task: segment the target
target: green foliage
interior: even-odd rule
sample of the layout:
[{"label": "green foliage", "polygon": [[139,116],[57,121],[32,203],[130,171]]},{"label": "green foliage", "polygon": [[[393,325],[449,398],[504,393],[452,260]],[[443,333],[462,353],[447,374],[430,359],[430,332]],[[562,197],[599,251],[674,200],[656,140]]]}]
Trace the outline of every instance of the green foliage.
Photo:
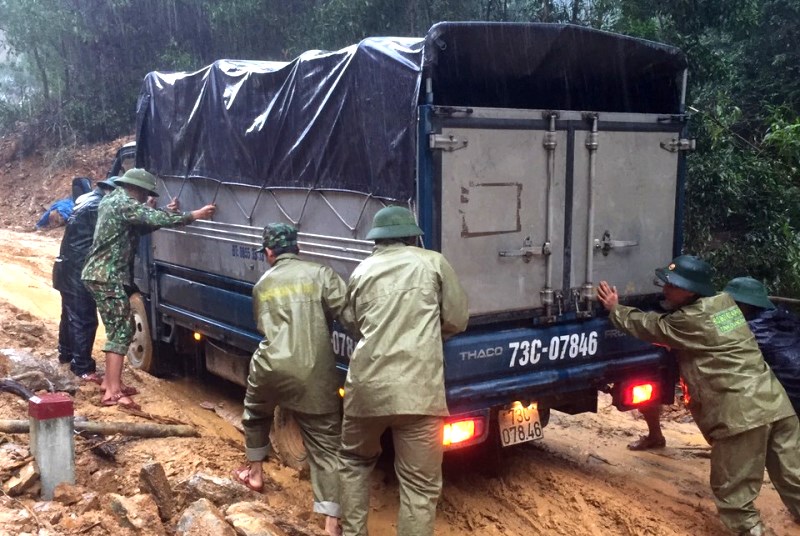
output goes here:
[{"label": "green foliage", "polygon": [[764,139],[764,144],[775,152],[785,163],[791,176],[796,176],[800,162],[800,118],[788,106],[785,105],[771,109],[771,125]]},{"label": "green foliage", "polygon": [[727,0],[691,2],[686,0],[620,0],[607,28],[679,46],[687,56],[690,70],[689,103],[700,112],[693,119],[693,137],[697,137],[698,151],[688,157],[685,222],[685,251],[706,257],[716,268],[720,285],[736,275],[751,275],[766,282],[772,292],[800,297],[800,246],[798,242],[800,195],[797,182],[797,168],[800,155],[800,38],[796,29],[800,23],[800,0]]},{"label": "green foliage", "polygon": [[703,140],[699,152],[690,158],[686,197],[686,250],[707,258],[716,268],[718,286],[735,276],[749,275],[768,282],[772,292],[796,295],[800,289],[800,273],[797,269],[800,256],[797,228],[799,222],[800,192],[787,172],[787,166],[766,148],[753,147],[736,136],[724,121],[733,121],[741,112],[731,111],[721,119],[711,116],[702,116],[696,119],[698,139]]},{"label": "green foliage", "polygon": [[133,131],[135,101],[144,75],[151,70],[194,70],[220,58],[289,60],[308,49],[335,49],[378,35],[422,36],[434,23],[445,20],[572,22],[673,44],[686,52],[690,73],[688,103],[698,111],[692,122],[699,149],[688,158],[686,225],[686,251],[707,256],[716,266],[721,279],[746,274],[766,280],[774,291],[800,296],[800,262],[797,170],[800,163],[800,6],[800,0],[413,0],[226,0],[0,0],[0,28],[13,55],[0,66],[0,129],[21,120],[41,130],[52,143],[107,139]]}]

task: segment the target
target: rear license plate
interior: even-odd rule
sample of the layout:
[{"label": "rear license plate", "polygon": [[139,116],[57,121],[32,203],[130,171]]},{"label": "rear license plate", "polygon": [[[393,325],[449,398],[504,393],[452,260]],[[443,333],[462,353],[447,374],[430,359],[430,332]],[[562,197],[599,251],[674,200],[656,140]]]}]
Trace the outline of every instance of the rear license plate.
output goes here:
[{"label": "rear license plate", "polygon": [[534,440],[538,440],[543,438],[543,433],[537,408],[529,407],[518,407],[510,409],[503,409],[498,412],[498,419],[500,436],[500,440],[503,447],[509,446]]}]

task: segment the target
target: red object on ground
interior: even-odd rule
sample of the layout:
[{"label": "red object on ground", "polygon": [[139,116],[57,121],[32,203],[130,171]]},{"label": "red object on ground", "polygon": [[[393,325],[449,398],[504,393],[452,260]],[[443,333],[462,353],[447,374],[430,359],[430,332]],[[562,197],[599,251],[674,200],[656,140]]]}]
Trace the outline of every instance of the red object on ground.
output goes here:
[{"label": "red object on ground", "polygon": [[42,420],[73,416],[74,414],[74,407],[72,399],[68,395],[61,393],[49,393],[47,394],[34,396],[29,399],[29,416],[38,420]]}]

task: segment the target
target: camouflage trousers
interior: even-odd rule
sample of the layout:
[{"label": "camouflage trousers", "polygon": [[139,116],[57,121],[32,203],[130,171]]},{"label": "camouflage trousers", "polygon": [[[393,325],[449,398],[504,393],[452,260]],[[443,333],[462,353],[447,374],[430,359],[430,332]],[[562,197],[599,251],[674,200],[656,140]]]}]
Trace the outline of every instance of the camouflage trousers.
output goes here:
[{"label": "camouflage trousers", "polygon": [[83,281],[94,298],[106,332],[106,343],[102,350],[106,352],[111,352],[122,355],[126,355],[135,332],[135,328],[128,297],[122,284],[118,283],[89,281]]}]

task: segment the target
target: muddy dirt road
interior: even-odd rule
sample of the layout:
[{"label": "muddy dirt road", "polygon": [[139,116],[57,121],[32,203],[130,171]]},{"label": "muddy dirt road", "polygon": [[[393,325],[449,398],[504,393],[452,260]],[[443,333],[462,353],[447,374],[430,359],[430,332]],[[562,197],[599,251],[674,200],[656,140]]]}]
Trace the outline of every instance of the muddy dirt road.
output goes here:
[{"label": "muddy dirt road", "polygon": [[[617,412],[604,397],[598,414],[570,416],[554,412],[543,441],[503,451],[495,458],[474,453],[447,456],[445,466],[445,483],[436,524],[436,535],[534,535],[538,534],[583,535],[712,535],[726,534],[716,515],[708,483],[708,447],[690,419],[678,407],[668,410],[664,424],[668,447],[658,452],[629,453],[624,446],[646,430],[644,423],[636,414]],[[222,477],[243,460],[242,437],[233,424],[241,409],[241,391],[186,380],[155,378],[138,371],[126,370],[126,381],[142,391],[137,400],[148,413],[171,417],[198,427],[200,438],[139,439],[119,442],[116,463],[106,462],[86,450],[78,454],[78,483],[97,491],[131,495],[136,492],[138,469],[149,460],[161,462],[171,483],[201,471]],[[41,233],[19,232],[0,229],[0,347],[29,351],[40,358],[54,361],[60,305],[58,294],[50,288],[50,270],[61,238],[58,230]],[[267,504],[303,522],[317,523],[310,511],[310,485],[294,471],[270,460],[265,469],[282,490],[267,495]],[[397,507],[397,489],[390,462],[383,461],[373,475],[370,535],[391,536]],[[767,481],[758,503],[764,518],[778,535],[800,535],[800,530],[792,524],[772,485]],[[99,407],[99,391],[86,384],[76,394],[76,413],[94,420],[143,420],[119,409]],[[25,405],[11,394],[0,394],[0,418],[25,418]],[[114,534],[107,519],[84,534]],[[71,533],[81,527],[65,527],[61,521],[48,534]],[[94,352],[101,366],[101,332]],[[27,442],[27,436],[6,436],[18,444]],[[218,411],[204,410],[200,403],[209,401]],[[32,506],[34,498],[23,497]]]}]

